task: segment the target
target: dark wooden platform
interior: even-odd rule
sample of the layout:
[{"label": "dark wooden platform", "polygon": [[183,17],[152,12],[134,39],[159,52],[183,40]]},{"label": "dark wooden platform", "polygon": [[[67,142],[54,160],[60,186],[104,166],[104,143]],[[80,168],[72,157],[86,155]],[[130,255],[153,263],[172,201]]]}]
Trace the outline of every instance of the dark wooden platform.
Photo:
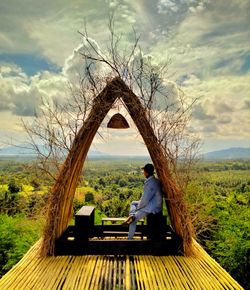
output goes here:
[{"label": "dark wooden platform", "polygon": [[[153,240],[147,239],[146,234],[143,239],[135,239],[131,241],[127,240],[127,233],[124,229],[124,227],[109,225],[111,226],[104,226],[104,230],[101,226],[95,226],[91,236],[87,239],[76,232],[74,226],[69,226],[63,235],[56,241],[56,255],[128,255],[156,255],[160,256],[173,255],[180,255],[182,251],[182,244],[180,239],[172,232],[167,231],[165,239],[157,240]],[[146,232],[146,226],[139,226],[138,231],[140,237],[142,232]],[[115,234],[108,234],[109,238],[103,234],[103,231],[113,232]],[[119,232],[120,239],[119,240],[114,237],[110,239],[110,236],[117,236],[116,232]],[[120,238],[124,236],[124,240]]]},{"label": "dark wooden platform", "polygon": [[60,238],[56,242],[55,251],[55,255],[155,255],[159,256],[174,255],[182,255],[182,240],[176,235],[171,226],[166,225],[166,218],[160,214],[147,216],[147,224],[141,224],[137,225],[134,240],[131,241],[127,240],[128,232],[129,227],[115,224],[111,225],[94,225],[94,207],[83,207],[75,216],[75,226],[69,226]]}]

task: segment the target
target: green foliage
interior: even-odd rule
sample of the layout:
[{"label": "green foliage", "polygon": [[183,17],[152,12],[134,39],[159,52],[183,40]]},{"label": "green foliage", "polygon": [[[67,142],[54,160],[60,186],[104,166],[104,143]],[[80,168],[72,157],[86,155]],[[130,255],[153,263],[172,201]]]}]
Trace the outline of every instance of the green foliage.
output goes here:
[{"label": "green foliage", "polygon": [[29,219],[22,215],[12,217],[7,215],[0,215],[0,270],[0,277],[6,272],[21,259],[23,255],[30,247],[34,242],[38,240],[40,236],[40,232],[42,221],[40,221]]},{"label": "green foliage", "polygon": [[187,189],[188,194],[187,198],[190,204],[189,208],[194,221],[200,243],[205,247],[209,254],[213,257],[244,287],[250,284],[248,272],[247,272],[250,267],[249,263],[250,245],[250,225],[249,221],[250,211],[250,192],[249,188],[250,180],[249,170],[230,170],[224,171],[220,170],[195,173],[192,180]]},{"label": "green foliage", "polygon": [[20,213],[22,209],[24,200],[22,197],[19,193],[11,193],[8,191],[3,191],[1,192],[0,193],[0,213],[5,213],[11,215],[18,213]]},{"label": "green foliage", "polygon": [[93,203],[94,201],[94,196],[92,192],[87,192],[85,195],[85,202],[88,202]]},{"label": "green foliage", "polygon": [[26,197],[25,201],[26,201],[23,211],[28,217],[38,217],[44,215],[46,210],[46,206],[48,198],[48,195],[46,194],[42,194],[34,192],[35,193],[33,193]]},{"label": "green foliage", "polygon": [[74,198],[73,201],[73,213],[76,214],[79,209],[80,211],[80,208],[85,204],[83,202],[78,200],[79,199]]},{"label": "green foliage", "polygon": [[21,191],[21,186],[17,184],[16,183],[13,179],[8,185],[8,189],[11,194],[13,194],[17,193]]},{"label": "green foliage", "polygon": [[0,214],[3,214],[14,215],[18,213],[23,213],[30,217],[33,217],[38,216],[43,214],[45,210],[45,206],[47,201],[47,194],[41,194],[34,192],[31,194],[27,196],[25,196],[20,193],[14,193],[14,194],[7,191],[0,190]]},{"label": "green foliage", "polygon": [[97,225],[101,225],[102,223],[102,218],[106,217],[106,215],[98,209],[95,209],[95,215],[94,220],[95,218],[95,224]]},{"label": "green foliage", "polygon": [[[250,225],[249,221],[250,211],[250,161],[242,161],[210,162],[199,163],[191,175],[191,181],[187,187],[187,202],[197,233],[197,239],[214,258],[245,288],[250,284],[249,276],[247,271],[250,267],[248,258],[250,253]],[[0,163],[0,274],[2,274],[18,261],[27,250],[40,236],[40,229],[47,201],[47,194],[51,181],[31,169],[33,165],[28,163],[24,164],[4,161]],[[97,160],[86,162],[84,170],[84,178],[80,183],[73,201],[73,209],[75,214],[83,205],[95,205],[95,224],[101,224],[102,217],[122,217],[127,216],[131,201],[139,199],[142,193],[144,178],[141,173],[140,167],[149,161],[146,160]],[[12,182],[21,187],[22,191],[9,190],[8,185]],[[164,204],[164,214],[168,213]]]},{"label": "green foliage", "polygon": [[211,240],[207,240],[206,243],[208,250],[219,262],[227,270],[236,278],[234,279],[241,281],[242,285],[246,285],[250,282],[246,269],[250,269],[250,263],[248,258],[250,253],[250,225],[249,220],[250,212],[249,208],[250,196],[250,191],[245,195],[239,195],[234,192],[229,192],[226,198],[218,197],[217,200],[217,206],[214,210],[214,214],[217,219],[218,230],[214,232]]},{"label": "green foliage", "polygon": [[40,188],[40,183],[38,179],[35,178],[31,180],[30,184],[34,189],[35,190],[39,190]]}]

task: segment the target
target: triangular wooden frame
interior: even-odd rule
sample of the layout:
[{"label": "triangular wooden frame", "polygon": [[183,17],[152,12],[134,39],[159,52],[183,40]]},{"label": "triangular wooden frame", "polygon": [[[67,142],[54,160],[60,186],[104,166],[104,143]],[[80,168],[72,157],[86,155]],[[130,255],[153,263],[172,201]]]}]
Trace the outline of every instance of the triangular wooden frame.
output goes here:
[{"label": "triangular wooden frame", "polygon": [[117,98],[121,98],[139,131],[146,145],[156,170],[158,176],[162,183],[168,209],[172,226],[176,232],[183,240],[184,251],[186,255],[191,255],[191,244],[193,233],[192,225],[188,217],[186,207],[182,200],[182,194],[171,177],[168,165],[168,161],[164,155],[163,149],[160,143],[157,139],[147,117],[147,112],[136,95],[127,86],[121,78],[114,78],[95,99],[88,117],[79,131],[74,141],[71,149],[63,165],[52,191],[44,233],[42,247],[42,255],[45,256],[54,254],[55,241],[63,233],[67,226],[71,215],[73,200],[79,177],[88,152],[94,137],[103,120]]}]

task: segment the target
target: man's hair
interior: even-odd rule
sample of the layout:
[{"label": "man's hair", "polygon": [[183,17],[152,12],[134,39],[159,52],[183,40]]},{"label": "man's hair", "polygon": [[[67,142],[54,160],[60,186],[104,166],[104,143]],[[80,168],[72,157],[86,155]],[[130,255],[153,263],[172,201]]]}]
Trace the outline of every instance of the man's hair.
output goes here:
[{"label": "man's hair", "polygon": [[150,175],[153,175],[154,173],[154,168],[153,164],[147,163],[149,164],[147,164],[143,167],[141,168],[144,170]]}]

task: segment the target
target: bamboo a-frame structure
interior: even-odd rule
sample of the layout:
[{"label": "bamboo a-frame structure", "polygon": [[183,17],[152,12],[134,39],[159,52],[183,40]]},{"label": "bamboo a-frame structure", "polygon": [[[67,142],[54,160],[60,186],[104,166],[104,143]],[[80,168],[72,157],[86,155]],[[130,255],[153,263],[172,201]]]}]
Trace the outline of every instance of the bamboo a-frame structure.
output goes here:
[{"label": "bamboo a-frame structure", "polygon": [[79,131],[73,143],[70,151],[60,171],[54,187],[52,189],[42,243],[41,252],[42,256],[54,255],[55,242],[62,234],[66,228],[71,217],[72,209],[73,199],[81,171],[89,149],[95,135],[103,120],[117,98],[121,99],[138,129],[146,145],[158,176],[162,183],[163,189],[172,226],[176,232],[183,240],[184,255],[188,256],[193,254],[192,239],[194,234],[192,224],[188,216],[186,206],[183,200],[183,194],[172,178],[167,160],[164,154],[164,150],[161,144],[157,139],[151,126],[147,114],[147,110],[144,108],[139,99],[129,88],[121,78],[117,77],[110,81],[98,96],[94,99],[92,108],[87,118],[82,127]]}]

